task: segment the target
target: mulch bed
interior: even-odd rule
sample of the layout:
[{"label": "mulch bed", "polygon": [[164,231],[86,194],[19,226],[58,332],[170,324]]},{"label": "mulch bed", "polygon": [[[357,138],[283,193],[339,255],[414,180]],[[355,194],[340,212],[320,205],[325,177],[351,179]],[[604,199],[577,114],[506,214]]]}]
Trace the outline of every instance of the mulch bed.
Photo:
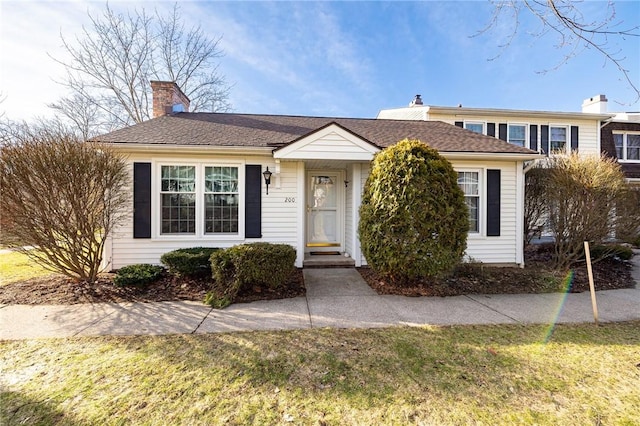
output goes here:
[{"label": "mulch bed", "polygon": [[[573,277],[538,266],[529,266],[523,269],[512,267],[490,268],[483,268],[479,265],[461,268],[451,277],[436,279],[425,279],[415,280],[405,284],[397,284],[383,278],[369,268],[360,268],[359,272],[371,287],[379,294],[389,294],[409,296],[453,296],[467,294],[502,294],[535,293],[561,291],[566,287],[567,279],[571,280],[570,292],[583,292],[589,290],[588,275],[585,264],[578,264],[572,271]],[[634,282],[631,276],[631,266],[628,262],[624,262],[607,259],[593,265],[594,282],[596,290],[603,290],[629,288],[633,286]],[[543,273],[548,279],[540,279]]]},{"label": "mulch bed", "polygon": [[[178,279],[165,272],[161,279],[152,284],[142,288],[134,287],[116,287],[112,281],[114,274],[103,274],[97,282],[91,285],[85,282],[77,282],[62,276],[53,276],[34,279],[14,283],[0,287],[0,304],[25,304],[30,305],[53,304],[108,303],[135,302],[147,302],[181,300],[203,301],[210,284],[209,278],[189,279]],[[236,299],[236,303],[248,302],[258,300],[266,300],[287,298],[303,296],[305,292],[302,270],[296,269],[286,284],[277,290],[272,290],[267,288],[255,287],[241,291]]]},{"label": "mulch bed", "polygon": [[[502,268],[485,267],[481,264],[466,264],[458,268],[453,276],[441,279],[417,280],[400,286],[382,278],[369,268],[359,268],[360,274],[377,293],[411,296],[450,296],[466,294],[490,294],[537,293],[563,290],[566,274],[555,272],[548,269],[550,254],[546,247],[532,247],[525,252],[527,268],[506,267]],[[210,278],[190,279],[179,279],[165,272],[160,280],[146,287],[118,287],[113,284],[113,274],[105,274],[93,285],[59,276],[53,276],[28,280],[0,286],[0,304],[26,304],[30,305],[57,304],[140,302],[183,300],[203,301],[210,285]],[[634,286],[630,263],[612,259],[607,259],[593,265],[594,278],[597,290],[628,288]],[[286,284],[275,290],[264,287],[255,287],[243,289],[236,298],[235,303],[288,298],[302,296],[306,293],[302,270],[297,268]],[[577,264],[573,270],[571,292],[581,292],[590,290],[585,264]]]}]

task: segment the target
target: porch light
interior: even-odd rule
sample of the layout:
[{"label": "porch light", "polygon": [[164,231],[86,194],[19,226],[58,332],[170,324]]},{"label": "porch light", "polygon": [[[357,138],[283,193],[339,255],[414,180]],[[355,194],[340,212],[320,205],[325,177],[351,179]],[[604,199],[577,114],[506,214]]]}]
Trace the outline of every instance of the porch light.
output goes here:
[{"label": "porch light", "polygon": [[272,174],[272,173],[267,166],[266,171],[265,171],[262,173],[265,181],[266,187],[266,193],[268,196],[268,188],[271,182],[270,182]]}]

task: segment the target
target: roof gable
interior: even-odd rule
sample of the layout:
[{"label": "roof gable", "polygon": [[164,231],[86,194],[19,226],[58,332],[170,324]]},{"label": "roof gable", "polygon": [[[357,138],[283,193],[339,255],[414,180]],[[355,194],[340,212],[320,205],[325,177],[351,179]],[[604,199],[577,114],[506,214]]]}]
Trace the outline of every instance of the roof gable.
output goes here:
[{"label": "roof gable", "polygon": [[354,133],[334,122],[332,122],[308,134],[303,136],[280,148],[274,150],[274,158],[302,160],[333,158],[343,160],[368,161],[372,159],[374,154],[380,150],[379,148]]}]

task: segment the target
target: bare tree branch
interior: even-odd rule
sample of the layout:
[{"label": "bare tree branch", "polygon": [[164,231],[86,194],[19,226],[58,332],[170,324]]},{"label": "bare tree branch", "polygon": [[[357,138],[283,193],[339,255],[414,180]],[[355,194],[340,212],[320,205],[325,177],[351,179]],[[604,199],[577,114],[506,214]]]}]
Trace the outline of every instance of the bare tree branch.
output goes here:
[{"label": "bare tree branch", "polygon": [[65,67],[67,73],[65,79],[59,83],[69,88],[70,95],[51,105],[63,117],[80,126],[83,137],[88,138],[97,134],[150,119],[152,110],[150,80],[174,80],[191,100],[190,110],[226,111],[230,108],[228,101],[229,87],[218,70],[218,61],[223,55],[219,46],[220,38],[210,39],[199,26],[186,29],[176,4],[169,14],[163,15],[156,10],[153,15],[148,15],[144,8],[127,14],[116,13],[108,4],[103,13],[96,16],[89,15],[91,24],[71,40],[61,34],[62,46],[69,56],[69,60],[53,59]]},{"label": "bare tree branch", "polygon": [[611,43],[618,39],[629,37],[640,37],[640,25],[634,23],[627,25],[617,17],[614,2],[609,0],[604,14],[600,18],[589,19],[580,6],[586,3],[579,0],[490,0],[494,7],[492,15],[487,25],[473,36],[478,36],[497,29],[503,21],[512,24],[505,41],[499,44],[500,52],[489,60],[495,60],[511,45],[521,29],[522,24],[521,17],[526,14],[535,18],[542,25],[540,30],[530,34],[533,38],[540,38],[548,34],[553,34],[557,37],[556,48],[564,51],[562,59],[554,66],[538,71],[544,73],[559,68],[586,49],[593,49],[601,55],[605,63],[610,62],[617,68],[623,79],[633,91],[635,95],[634,103],[640,99],[640,83],[630,75],[630,71],[624,64],[626,58],[621,50]]}]

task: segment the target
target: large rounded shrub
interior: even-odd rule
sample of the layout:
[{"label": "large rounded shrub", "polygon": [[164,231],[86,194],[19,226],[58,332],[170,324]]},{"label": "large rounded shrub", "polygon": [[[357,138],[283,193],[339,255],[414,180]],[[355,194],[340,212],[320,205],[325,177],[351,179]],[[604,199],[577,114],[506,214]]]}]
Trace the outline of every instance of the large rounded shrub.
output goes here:
[{"label": "large rounded shrub", "polygon": [[184,248],[171,251],[162,255],[160,259],[161,263],[167,267],[170,273],[179,276],[207,276],[211,274],[210,258],[213,253],[220,249],[213,247],[194,247],[192,248]]},{"label": "large rounded shrub", "polygon": [[417,277],[439,276],[460,262],[465,251],[469,222],[468,212],[463,193],[457,183],[457,174],[450,163],[435,150],[420,141],[406,139],[377,153],[373,161],[371,172],[365,184],[360,211],[359,236],[363,252],[369,265],[378,273],[398,283],[402,283]]}]

